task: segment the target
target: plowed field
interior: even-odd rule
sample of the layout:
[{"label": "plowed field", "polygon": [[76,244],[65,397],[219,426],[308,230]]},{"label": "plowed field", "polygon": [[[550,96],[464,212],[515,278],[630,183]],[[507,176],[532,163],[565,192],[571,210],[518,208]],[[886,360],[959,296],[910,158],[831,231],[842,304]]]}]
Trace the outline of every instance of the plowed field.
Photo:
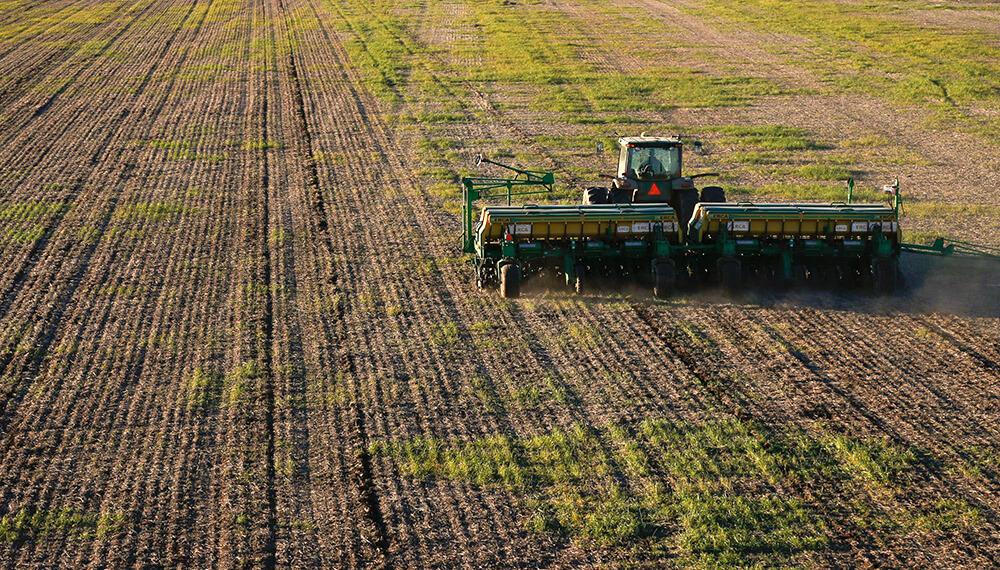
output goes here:
[{"label": "plowed field", "polygon": [[719,1],[407,0],[1,0],[0,25],[0,561],[6,567],[713,567],[744,566],[985,568],[1000,565],[1000,274],[995,265],[904,258],[908,288],[890,299],[861,291],[811,290],[778,295],[757,287],[736,298],[711,289],[659,301],[639,288],[610,284],[578,296],[535,282],[515,301],[475,288],[472,268],[460,251],[459,176],[472,172],[475,154],[557,172],[557,200],[572,201],[615,160],[592,149],[619,134],[683,134],[705,140],[712,153],[688,160],[688,171],[719,170],[722,184],[736,199],[841,199],[847,175],[867,194],[897,175],[908,198],[903,225],[913,243],[938,235],[1000,246],[1000,9],[992,2]]}]

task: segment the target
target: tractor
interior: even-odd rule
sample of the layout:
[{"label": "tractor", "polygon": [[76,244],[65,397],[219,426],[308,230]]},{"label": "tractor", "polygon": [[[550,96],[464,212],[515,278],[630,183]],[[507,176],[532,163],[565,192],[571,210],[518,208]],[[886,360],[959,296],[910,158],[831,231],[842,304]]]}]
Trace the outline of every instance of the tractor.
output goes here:
[{"label": "tractor", "polygon": [[[617,173],[612,178],[610,187],[588,187],[583,192],[582,205],[611,204],[667,204],[673,208],[682,227],[687,227],[697,203],[725,203],[726,197],[723,188],[716,186],[705,186],[699,191],[695,184],[696,178],[718,176],[711,172],[686,176],[682,174],[683,154],[683,142],[678,138],[642,136],[618,138],[620,148]],[[701,153],[703,148],[701,141],[694,141],[695,153]],[[598,154],[603,154],[603,144],[598,143]]]}]

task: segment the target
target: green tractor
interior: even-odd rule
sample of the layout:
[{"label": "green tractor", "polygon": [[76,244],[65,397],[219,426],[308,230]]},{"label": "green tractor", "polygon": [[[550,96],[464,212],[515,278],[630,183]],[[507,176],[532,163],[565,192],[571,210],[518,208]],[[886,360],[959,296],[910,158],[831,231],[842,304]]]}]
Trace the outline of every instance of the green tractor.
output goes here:
[{"label": "green tractor", "polygon": [[[723,188],[716,186],[704,186],[699,190],[694,182],[698,178],[718,175],[710,172],[687,176],[682,174],[683,154],[683,142],[678,138],[640,136],[618,138],[620,148],[617,173],[612,178],[610,187],[590,187],[584,190],[582,201],[583,205],[610,204],[666,204],[671,206],[677,214],[679,223],[686,227],[697,203],[725,203],[726,197]],[[694,147],[696,153],[702,153],[702,144],[696,140]],[[603,153],[603,144],[598,144],[598,154]]]}]

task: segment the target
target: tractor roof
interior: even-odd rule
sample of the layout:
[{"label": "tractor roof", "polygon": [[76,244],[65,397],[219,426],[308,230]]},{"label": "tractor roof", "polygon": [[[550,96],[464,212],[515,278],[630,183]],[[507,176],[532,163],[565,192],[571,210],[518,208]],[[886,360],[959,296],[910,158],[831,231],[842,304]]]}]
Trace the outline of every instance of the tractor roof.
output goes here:
[{"label": "tractor roof", "polygon": [[682,142],[677,138],[671,137],[634,136],[636,137],[623,137],[619,138],[619,144],[623,146],[629,145],[650,146],[655,146],[660,144],[671,145],[678,145]]}]

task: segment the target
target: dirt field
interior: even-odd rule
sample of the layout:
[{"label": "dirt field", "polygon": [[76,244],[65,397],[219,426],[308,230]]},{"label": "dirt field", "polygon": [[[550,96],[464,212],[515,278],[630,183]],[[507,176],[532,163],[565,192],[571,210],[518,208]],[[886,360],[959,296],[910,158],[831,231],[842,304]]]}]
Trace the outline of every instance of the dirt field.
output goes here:
[{"label": "dirt field", "polygon": [[718,567],[741,566],[984,568],[1000,565],[1000,276],[994,267],[904,258],[909,290],[889,299],[840,291],[752,292],[734,299],[712,290],[658,301],[640,289],[607,287],[578,297],[535,283],[515,302],[478,290],[460,244],[458,177],[472,171],[476,153],[557,172],[558,199],[573,201],[614,159],[592,151],[618,134],[688,134],[706,141],[712,154],[688,161],[688,171],[719,170],[732,197],[840,200],[849,174],[866,193],[897,176],[910,199],[903,222],[910,242],[938,234],[1000,246],[1000,10],[994,2],[642,0],[625,6],[596,0],[159,0],[0,0],[0,512],[0,559],[5,567],[568,567]]}]

